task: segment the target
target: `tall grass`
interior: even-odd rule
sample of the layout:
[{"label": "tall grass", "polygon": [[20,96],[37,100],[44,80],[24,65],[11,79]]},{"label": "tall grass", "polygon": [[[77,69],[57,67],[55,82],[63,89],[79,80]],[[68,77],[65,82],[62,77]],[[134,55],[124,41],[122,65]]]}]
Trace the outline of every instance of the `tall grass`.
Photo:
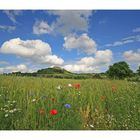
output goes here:
[{"label": "tall grass", "polygon": [[[97,80],[93,79],[81,80],[59,79],[36,78],[32,77],[24,77],[0,76],[0,129],[3,130],[140,130],[140,83],[131,82],[116,80]],[[80,82],[81,86],[78,90],[73,87],[69,87],[68,84],[74,84]],[[51,115],[49,111],[55,108],[59,113],[55,115]],[[65,108],[64,105],[66,104],[70,104],[72,108]],[[62,88],[57,88],[59,86]]]}]

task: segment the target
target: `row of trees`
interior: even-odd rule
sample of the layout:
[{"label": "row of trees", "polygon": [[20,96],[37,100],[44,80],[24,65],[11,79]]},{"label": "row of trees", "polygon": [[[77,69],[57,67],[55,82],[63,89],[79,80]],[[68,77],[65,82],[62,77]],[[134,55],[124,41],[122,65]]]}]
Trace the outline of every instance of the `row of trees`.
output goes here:
[{"label": "row of trees", "polygon": [[[125,61],[120,61],[122,62],[115,63],[111,66],[109,66],[109,68],[107,72],[106,72],[109,77],[115,79],[123,79],[127,77],[131,77],[135,75],[132,70],[131,70],[129,66]],[[140,75],[140,65],[137,71],[137,74]]]}]

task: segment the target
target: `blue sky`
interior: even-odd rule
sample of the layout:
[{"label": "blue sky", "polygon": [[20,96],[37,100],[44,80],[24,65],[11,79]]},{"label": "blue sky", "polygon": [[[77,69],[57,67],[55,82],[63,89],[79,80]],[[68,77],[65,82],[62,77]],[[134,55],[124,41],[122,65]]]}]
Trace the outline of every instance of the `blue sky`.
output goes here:
[{"label": "blue sky", "polygon": [[107,71],[109,65],[119,61],[125,61],[129,63],[130,67],[134,70],[136,70],[140,64],[140,11],[132,11],[110,10],[102,11],[104,10],[88,11],[30,11],[25,10],[21,11],[0,11],[0,73],[7,72],[17,71],[26,72],[32,72],[42,68],[57,66],[59,66],[73,72],[82,72],[87,73]]}]

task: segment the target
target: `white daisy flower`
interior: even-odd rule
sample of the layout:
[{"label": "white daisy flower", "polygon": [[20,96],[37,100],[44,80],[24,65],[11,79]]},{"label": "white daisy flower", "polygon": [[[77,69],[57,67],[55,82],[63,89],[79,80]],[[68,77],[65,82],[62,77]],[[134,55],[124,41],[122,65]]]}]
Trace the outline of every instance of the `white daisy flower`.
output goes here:
[{"label": "white daisy flower", "polygon": [[3,108],[0,108],[1,111],[3,111]]},{"label": "white daisy flower", "polygon": [[91,127],[93,128],[94,127],[91,123],[90,126]]},{"label": "white daisy flower", "polygon": [[36,100],[37,99],[33,99],[32,102],[35,102]]},{"label": "white daisy flower", "polygon": [[9,113],[13,113],[15,111],[11,110],[10,109]]},{"label": "white daisy flower", "polygon": [[15,108],[12,110],[15,112],[18,110]]},{"label": "white daisy flower", "polygon": [[72,84],[68,84],[68,87],[72,87]]},{"label": "white daisy flower", "polygon": [[5,114],[5,117],[8,117],[8,114]]},{"label": "white daisy flower", "polygon": [[15,99],[13,102],[14,103],[16,103]]},{"label": "white daisy flower", "polygon": [[58,88],[56,89],[59,89],[60,91],[61,87],[60,85],[56,87]]}]

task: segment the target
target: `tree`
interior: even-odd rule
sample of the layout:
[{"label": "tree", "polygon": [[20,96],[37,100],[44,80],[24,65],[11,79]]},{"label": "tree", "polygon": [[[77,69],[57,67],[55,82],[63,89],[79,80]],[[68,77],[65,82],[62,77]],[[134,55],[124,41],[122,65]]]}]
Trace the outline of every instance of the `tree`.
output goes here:
[{"label": "tree", "polygon": [[131,77],[133,73],[133,72],[129,67],[129,65],[124,61],[120,61],[122,62],[115,63],[111,66],[109,66],[109,71],[108,69],[107,73],[110,78],[119,79],[123,79],[127,77]]},{"label": "tree", "polygon": [[137,71],[138,75],[140,75],[140,65]]}]

